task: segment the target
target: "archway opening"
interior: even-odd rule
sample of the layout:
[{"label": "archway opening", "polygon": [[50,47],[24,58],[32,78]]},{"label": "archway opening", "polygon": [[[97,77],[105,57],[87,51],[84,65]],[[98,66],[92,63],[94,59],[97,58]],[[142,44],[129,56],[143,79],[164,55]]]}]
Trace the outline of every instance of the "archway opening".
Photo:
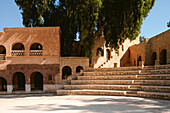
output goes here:
[{"label": "archway opening", "polygon": [[31,74],[31,90],[43,90],[43,75],[39,72],[35,72]]},{"label": "archway opening", "polygon": [[17,43],[12,46],[12,51],[11,55],[14,56],[25,56],[25,48],[23,44],[21,43]]},{"label": "archway opening", "polygon": [[111,53],[109,49],[107,49],[106,52],[107,61],[110,60],[111,56]]},{"label": "archway opening", "polygon": [[97,48],[96,56],[104,56],[104,53],[102,48]]},{"label": "archway opening", "polygon": [[139,66],[139,62],[143,60],[142,59],[140,55],[137,60],[137,66]]},{"label": "archway opening", "polygon": [[30,56],[42,56],[43,55],[43,51],[41,50],[43,50],[43,46],[39,43],[35,43],[31,45],[30,50]]},{"label": "archway opening", "polygon": [[166,49],[163,49],[160,54],[160,63],[161,65],[165,65],[167,62],[167,53]]},{"label": "archway opening", "polygon": [[21,43],[17,43],[12,46],[12,50],[25,50],[25,48],[23,44]]},{"label": "archway opening", "polygon": [[14,91],[19,90],[25,90],[25,78],[24,74],[20,72],[16,72],[13,76],[13,90],[16,90]]},{"label": "archway opening", "polygon": [[152,65],[155,65],[155,60],[157,60],[157,56],[156,52],[153,52],[152,55]]},{"label": "archway opening", "polygon": [[83,67],[81,66],[77,66],[76,71],[76,73],[80,73],[81,71],[82,69],[83,71]]},{"label": "archway opening", "polygon": [[0,60],[5,60],[6,52],[6,48],[2,45],[0,45]]},{"label": "archway opening", "polygon": [[7,91],[7,81],[2,77],[0,77],[0,91]]},{"label": "archway opening", "polygon": [[43,48],[41,44],[39,43],[35,43],[31,45],[30,50],[42,50]]},{"label": "archway opening", "polygon": [[68,66],[66,66],[62,68],[62,79],[66,79],[68,76],[72,75],[72,71],[70,67]]}]

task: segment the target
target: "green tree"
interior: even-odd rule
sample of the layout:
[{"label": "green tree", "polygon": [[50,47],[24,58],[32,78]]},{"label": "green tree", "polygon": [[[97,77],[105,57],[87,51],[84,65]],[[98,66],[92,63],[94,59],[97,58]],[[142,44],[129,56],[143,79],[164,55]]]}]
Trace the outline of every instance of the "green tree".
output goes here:
[{"label": "green tree", "polygon": [[140,36],[139,39],[139,40],[141,44],[144,40],[145,39],[144,36]]},{"label": "green tree", "polygon": [[143,20],[147,15],[151,8],[153,7],[155,0],[59,0],[59,2],[57,5],[56,0],[15,0],[16,3],[22,11],[23,19],[23,24],[26,26],[60,26],[62,31],[61,44],[61,53],[64,55],[71,55],[72,51],[70,51],[70,47],[71,48],[77,33],[79,33],[80,42],[80,46],[85,53],[87,57],[91,58],[92,56],[91,50],[92,50],[94,43],[93,39],[98,36],[104,33],[106,42],[106,46],[116,49],[120,48],[118,44],[122,44],[128,37],[131,40],[133,40],[139,35],[141,26]]},{"label": "green tree", "polygon": [[170,27],[170,20],[167,24],[167,27]]}]

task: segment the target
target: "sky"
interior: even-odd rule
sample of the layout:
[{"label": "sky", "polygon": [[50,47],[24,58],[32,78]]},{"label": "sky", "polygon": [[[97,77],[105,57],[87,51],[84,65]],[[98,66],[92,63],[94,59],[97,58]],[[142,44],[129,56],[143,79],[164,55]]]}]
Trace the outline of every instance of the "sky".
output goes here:
[{"label": "sky", "polygon": [[[146,38],[150,38],[167,30],[170,29],[170,28],[167,27],[167,22],[170,21],[170,0],[156,0],[154,7],[152,9],[146,18],[145,18],[141,27],[141,31],[140,36],[144,36]],[[18,27],[24,27],[22,24],[22,17],[21,12],[18,7],[15,3],[15,0],[0,0],[0,32],[3,32],[3,28]]]}]

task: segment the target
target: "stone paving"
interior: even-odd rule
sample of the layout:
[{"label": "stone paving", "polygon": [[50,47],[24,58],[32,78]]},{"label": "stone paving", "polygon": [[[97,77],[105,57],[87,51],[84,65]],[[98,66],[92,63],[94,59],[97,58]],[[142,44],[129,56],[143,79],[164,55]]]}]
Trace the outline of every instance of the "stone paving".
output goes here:
[{"label": "stone paving", "polygon": [[55,96],[49,95],[45,96],[35,95],[30,95],[26,94],[28,95],[0,95],[0,113],[170,113],[170,101],[165,100],[151,99],[133,97],[113,96]]}]

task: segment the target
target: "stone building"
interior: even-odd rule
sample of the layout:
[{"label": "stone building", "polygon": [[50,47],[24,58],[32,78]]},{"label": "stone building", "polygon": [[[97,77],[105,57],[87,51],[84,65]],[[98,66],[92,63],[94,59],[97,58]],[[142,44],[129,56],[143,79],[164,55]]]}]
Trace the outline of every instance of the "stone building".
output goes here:
[{"label": "stone building", "polygon": [[[19,91],[30,92],[39,90],[43,90],[45,92],[55,92],[58,86],[61,82],[62,76],[62,72],[69,71],[70,75],[75,74],[81,70],[81,69],[85,69],[89,66],[88,63],[89,62],[87,58],[83,58],[67,57],[66,58],[60,57],[60,36],[61,32],[59,27],[44,27],[39,28],[4,28],[2,33],[0,33],[0,91],[6,91],[9,93]],[[68,73],[65,74],[68,75]]]},{"label": "stone building", "polygon": [[[51,92],[55,92],[63,83],[63,79],[67,79],[70,75],[74,75],[81,72],[81,70],[85,70],[89,68],[89,59],[84,57],[60,57],[60,38],[61,32],[59,27],[37,27],[35,28],[4,28],[2,33],[0,33],[0,93],[5,93],[22,92],[26,93],[37,91]],[[115,51],[105,46],[104,36],[94,39],[95,45],[92,51],[93,55],[91,62],[91,66],[94,68],[109,68],[118,67],[133,66],[150,65],[154,65],[165,64],[170,63],[170,43],[170,30],[169,30],[150,39],[145,39],[145,41],[139,44],[139,39],[137,36],[136,40],[131,41],[128,39],[121,45],[119,50]]]}]

